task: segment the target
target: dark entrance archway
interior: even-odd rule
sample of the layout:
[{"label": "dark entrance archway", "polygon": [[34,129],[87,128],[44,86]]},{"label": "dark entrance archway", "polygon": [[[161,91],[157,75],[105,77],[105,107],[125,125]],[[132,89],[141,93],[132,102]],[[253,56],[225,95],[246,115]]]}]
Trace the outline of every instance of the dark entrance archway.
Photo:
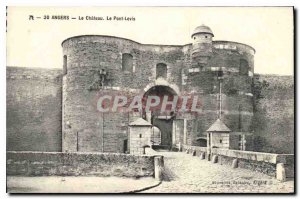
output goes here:
[{"label": "dark entrance archway", "polygon": [[207,138],[205,137],[199,137],[195,140],[197,141],[197,146],[203,147],[207,147]]},{"label": "dark entrance archway", "polygon": [[173,120],[171,119],[161,119],[157,117],[154,117],[153,120],[153,125],[157,126],[161,131],[161,141],[160,146],[162,146],[164,148],[170,149],[172,145],[172,132]]},{"label": "dark entrance archway", "polygon": [[[173,120],[175,116],[174,110],[173,112],[170,108],[171,107],[167,107],[166,111],[162,112],[161,110],[163,98],[166,96],[168,97],[168,101],[172,101],[175,95],[176,96],[178,95],[177,94],[173,89],[168,86],[164,86],[158,85],[152,87],[147,91],[144,93],[143,98],[143,119],[145,119],[149,121],[153,125],[157,127],[161,130],[161,140],[160,147],[162,148],[171,149],[172,145]],[[160,104],[155,107],[148,112],[147,113],[145,109],[147,100],[149,96],[158,96],[160,99]]]}]

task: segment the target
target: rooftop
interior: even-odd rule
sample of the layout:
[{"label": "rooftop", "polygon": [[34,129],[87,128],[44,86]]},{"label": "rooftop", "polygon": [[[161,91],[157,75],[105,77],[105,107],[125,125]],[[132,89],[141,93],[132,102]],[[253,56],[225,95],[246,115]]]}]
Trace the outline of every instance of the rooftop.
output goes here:
[{"label": "rooftop", "polygon": [[212,35],[213,37],[214,35],[211,29],[210,28],[210,27],[203,25],[196,27],[193,32],[191,37],[192,37],[196,34],[201,33],[207,33]]},{"label": "rooftop", "polygon": [[208,132],[230,132],[231,130],[219,119],[217,119],[210,127],[207,131]]},{"label": "rooftop", "polygon": [[136,120],[135,121],[130,123],[129,125],[132,126],[152,126],[152,124],[145,120],[141,118],[140,118]]}]

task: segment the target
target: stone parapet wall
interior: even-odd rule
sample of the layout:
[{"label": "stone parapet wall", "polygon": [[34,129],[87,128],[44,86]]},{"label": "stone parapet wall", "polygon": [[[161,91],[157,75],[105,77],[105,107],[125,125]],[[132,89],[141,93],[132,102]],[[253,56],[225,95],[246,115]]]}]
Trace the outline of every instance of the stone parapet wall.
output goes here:
[{"label": "stone parapet wall", "polygon": [[206,155],[207,151],[207,147],[192,146],[188,145],[182,145],[182,151],[185,151],[187,153],[193,153],[193,151],[195,151],[195,155],[198,156],[202,155],[201,154],[201,153],[205,153]]},{"label": "stone parapet wall", "polygon": [[215,154],[230,157],[242,159],[246,159],[256,161],[261,161],[276,164],[277,162],[278,164],[277,159],[278,154],[267,153],[248,151],[235,150],[231,150],[216,148],[211,148],[213,154]]},{"label": "stone parapet wall", "polygon": [[207,147],[192,146],[188,145],[182,145],[183,150],[195,150],[201,152],[206,152],[207,151]]},{"label": "stone parapet wall", "polygon": [[[155,159],[154,161],[155,156],[145,156],[147,155],[140,156],[124,154],[110,153],[74,153],[52,152],[23,152],[9,151],[7,154],[7,175],[12,176],[16,175],[25,176],[50,176],[54,175],[63,176],[75,176],[79,175],[86,176],[108,176],[131,177],[155,177]],[[163,157],[160,156],[159,160],[163,163]]]},{"label": "stone parapet wall", "polygon": [[266,174],[273,177],[277,177],[278,173],[277,164],[284,164],[284,173],[287,178],[294,178],[294,154],[279,154],[256,152],[250,151],[232,150],[217,148],[212,148],[210,158],[206,147],[200,147],[196,146],[182,145],[182,151],[184,151],[195,156],[199,156],[203,159],[207,159],[209,160],[214,159],[215,161],[214,163],[218,162],[220,164],[225,165],[229,165],[233,166],[233,162],[237,160],[237,167],[247,169]]},{"label": "stone parapet wall", "polygon": [[277,164],[283,163],[285,167],[285,173],[286,177],[294,177],[294,154],[280,154],[266,153],[249,151],[231,150],[213,148],[211,151],[213,155],[218,155],[220,164],[228,162],[230,165],[234,159],[238,159],[238,167],[253,170],[259,172],[264,173],[271,176],[276,177],[277,168]]}]

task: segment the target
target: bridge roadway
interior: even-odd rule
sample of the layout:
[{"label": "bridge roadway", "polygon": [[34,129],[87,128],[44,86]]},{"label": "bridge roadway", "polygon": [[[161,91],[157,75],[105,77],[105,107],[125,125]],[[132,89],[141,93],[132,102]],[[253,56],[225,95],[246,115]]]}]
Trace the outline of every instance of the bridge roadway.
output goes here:
[{"label": "bridge roadway", "polygon": [[163,173],[163,182],[157,187],[145,191],[142,193],[221,193],[290,193],[294,191],[294,180],[292,179],[285,182],[280,182],[273,178],[264,174],[240,168],[234,169],[226,165],[214,164],[206,160],[200,160],[200,158],[192,155],[181,152],[156,152],[159,154],[164,156],[165,167]]}]

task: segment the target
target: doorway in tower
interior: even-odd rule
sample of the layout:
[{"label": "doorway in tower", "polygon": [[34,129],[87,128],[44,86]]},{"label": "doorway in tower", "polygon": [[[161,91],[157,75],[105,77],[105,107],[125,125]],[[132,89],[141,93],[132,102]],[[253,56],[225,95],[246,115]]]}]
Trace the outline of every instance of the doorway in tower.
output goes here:
[{"label": "doorway in tower", "polygon": [[[172,106],[167,106],[166,110],[162,113],[162,102],[164,97],[166,96],[168,97],[168,101],[172,101],[173,99],[177,94],[173,89],[168,86],[157,85],[152,87],[145,92],[143,98],[143,119],[147,120],[149,122],[160,130],[160,144],[153,144],[153,147],[156,148],[171,149],[172,147],[173,122],[175,118],[175,114],[176,115],[174,110],[172,110]],[[146,105],[149,96],[155,96],[159,97],[160,101],[160,102],[157,106],[152,108],[149,110],[147,110]]]},{"label": "doorway in tower", "polygon": [[160,119],[156,117],[153,120],[153,125],[159,128],[161,132],[161,137],[160,148],[169,149],[171,149],[172,143],[172,132],[173,120],[164,119]]}]

